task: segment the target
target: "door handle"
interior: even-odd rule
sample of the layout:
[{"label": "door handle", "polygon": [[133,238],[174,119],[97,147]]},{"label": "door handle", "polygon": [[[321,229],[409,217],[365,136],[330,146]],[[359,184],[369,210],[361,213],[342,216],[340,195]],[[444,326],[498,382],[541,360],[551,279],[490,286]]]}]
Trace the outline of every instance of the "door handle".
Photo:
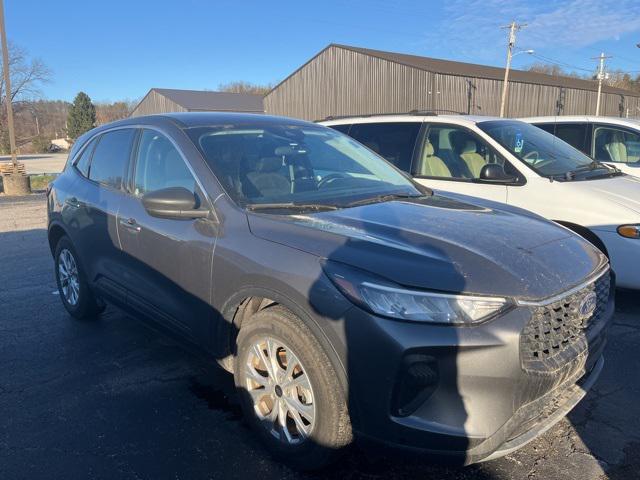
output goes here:
[{"label": "door handle", "polygon": [[119,221],[120,225],[129,230],[133,232],[137,233],[141,231],[141,227],[139,226],[134,218],[130,218],[126,219],[122,218]]}]

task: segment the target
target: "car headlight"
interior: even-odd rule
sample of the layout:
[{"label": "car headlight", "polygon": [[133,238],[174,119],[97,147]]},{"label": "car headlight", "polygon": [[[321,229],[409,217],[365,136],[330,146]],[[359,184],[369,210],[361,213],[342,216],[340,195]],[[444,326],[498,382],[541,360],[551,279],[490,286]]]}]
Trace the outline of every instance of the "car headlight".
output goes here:
[{"label": "car headlight", "polygon": [[622,225],[617,228],[618,234],[624,237],[629,238],[636,239],[640,239],[640,225]]},{"label": "car headlight", "polygon": [[341,292],[355,304],[377,315],[398,319],[450,325],[464,325],[480,323],[511,307],[513,303],[508,298],[446,293],[409,289],[356,269],[332,262],[326,262],[324,268],[329,277]]}]

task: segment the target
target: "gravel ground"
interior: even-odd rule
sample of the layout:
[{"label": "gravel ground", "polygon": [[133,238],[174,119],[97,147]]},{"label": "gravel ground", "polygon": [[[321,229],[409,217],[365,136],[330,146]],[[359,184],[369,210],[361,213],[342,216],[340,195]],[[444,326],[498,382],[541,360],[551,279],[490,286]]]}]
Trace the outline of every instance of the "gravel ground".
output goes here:
[{"label": "gravel ground", "polygon": [[181,344],[111,307],[98,322],[73,322],[66,314],[55,291],[51,256],[47,246],[45,204],[42,194],[16,199],[0,196],[0,480],[65,478],[144,479],[272,478],[359,479],[405,478],[454,479],[640,479],[640,357],[637,353],[640,340],[640,301],[637,294],[620,294],[614,324],[611,329],[604,370],[596,386],[568,418],[518,452],[496,461],[465,468],[434,467],[414,457],[407,459],[381,455],[371,456],[353,448],[336,468],[312,475],[301,475],[269,459],[242,423],[231,389],[231,379],[209,361],[185,351]]}]

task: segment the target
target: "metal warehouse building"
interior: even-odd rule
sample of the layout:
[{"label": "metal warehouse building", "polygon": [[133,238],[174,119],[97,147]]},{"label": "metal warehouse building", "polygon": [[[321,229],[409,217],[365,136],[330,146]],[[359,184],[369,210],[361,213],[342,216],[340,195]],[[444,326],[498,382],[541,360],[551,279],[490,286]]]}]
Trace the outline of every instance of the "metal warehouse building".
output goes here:
[{"label": "metal warehouse building", "polygon": [[143,115],[173,112],[206,111],[232,111],[254,113],[264,113],[262,95],[239,93],[187,90],[152,88],[132,111],[131,117]]},{"label": "metal warehouse building", "polygon": [[[400,112],[423,110],[491,115],[499,115],[504,69],[494,67],[332,44],[327,47],[289,76],[266,95],[264,105],[267,113],[316,120],[330,116]],[[511,69],[509,80],[509,91],[506,115],[512,117],[547,115],[595,114],[598,82]],[[601,114],[611,116],[640,116],[640,94],[604,85],[601,100]]]}]

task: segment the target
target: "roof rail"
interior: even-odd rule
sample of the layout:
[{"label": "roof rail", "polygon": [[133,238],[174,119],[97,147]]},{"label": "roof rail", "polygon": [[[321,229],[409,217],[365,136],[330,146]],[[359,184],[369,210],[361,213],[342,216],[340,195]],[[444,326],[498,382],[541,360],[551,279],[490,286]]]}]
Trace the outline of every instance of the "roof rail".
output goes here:
[{"label": "roof rail", "polygon": [[461,115],[465,115],[467,113],[450,110],[426,110],[414,109],[408,112],[398,112],[376,113],[345,115],[330,115],[322,119],[314,120],[314,122],[318,122],[344,119],[351,118],[362,118],[378,116],[390,116],[405,115],[428,116],[438,116],[439,113],[445,113]]}]

